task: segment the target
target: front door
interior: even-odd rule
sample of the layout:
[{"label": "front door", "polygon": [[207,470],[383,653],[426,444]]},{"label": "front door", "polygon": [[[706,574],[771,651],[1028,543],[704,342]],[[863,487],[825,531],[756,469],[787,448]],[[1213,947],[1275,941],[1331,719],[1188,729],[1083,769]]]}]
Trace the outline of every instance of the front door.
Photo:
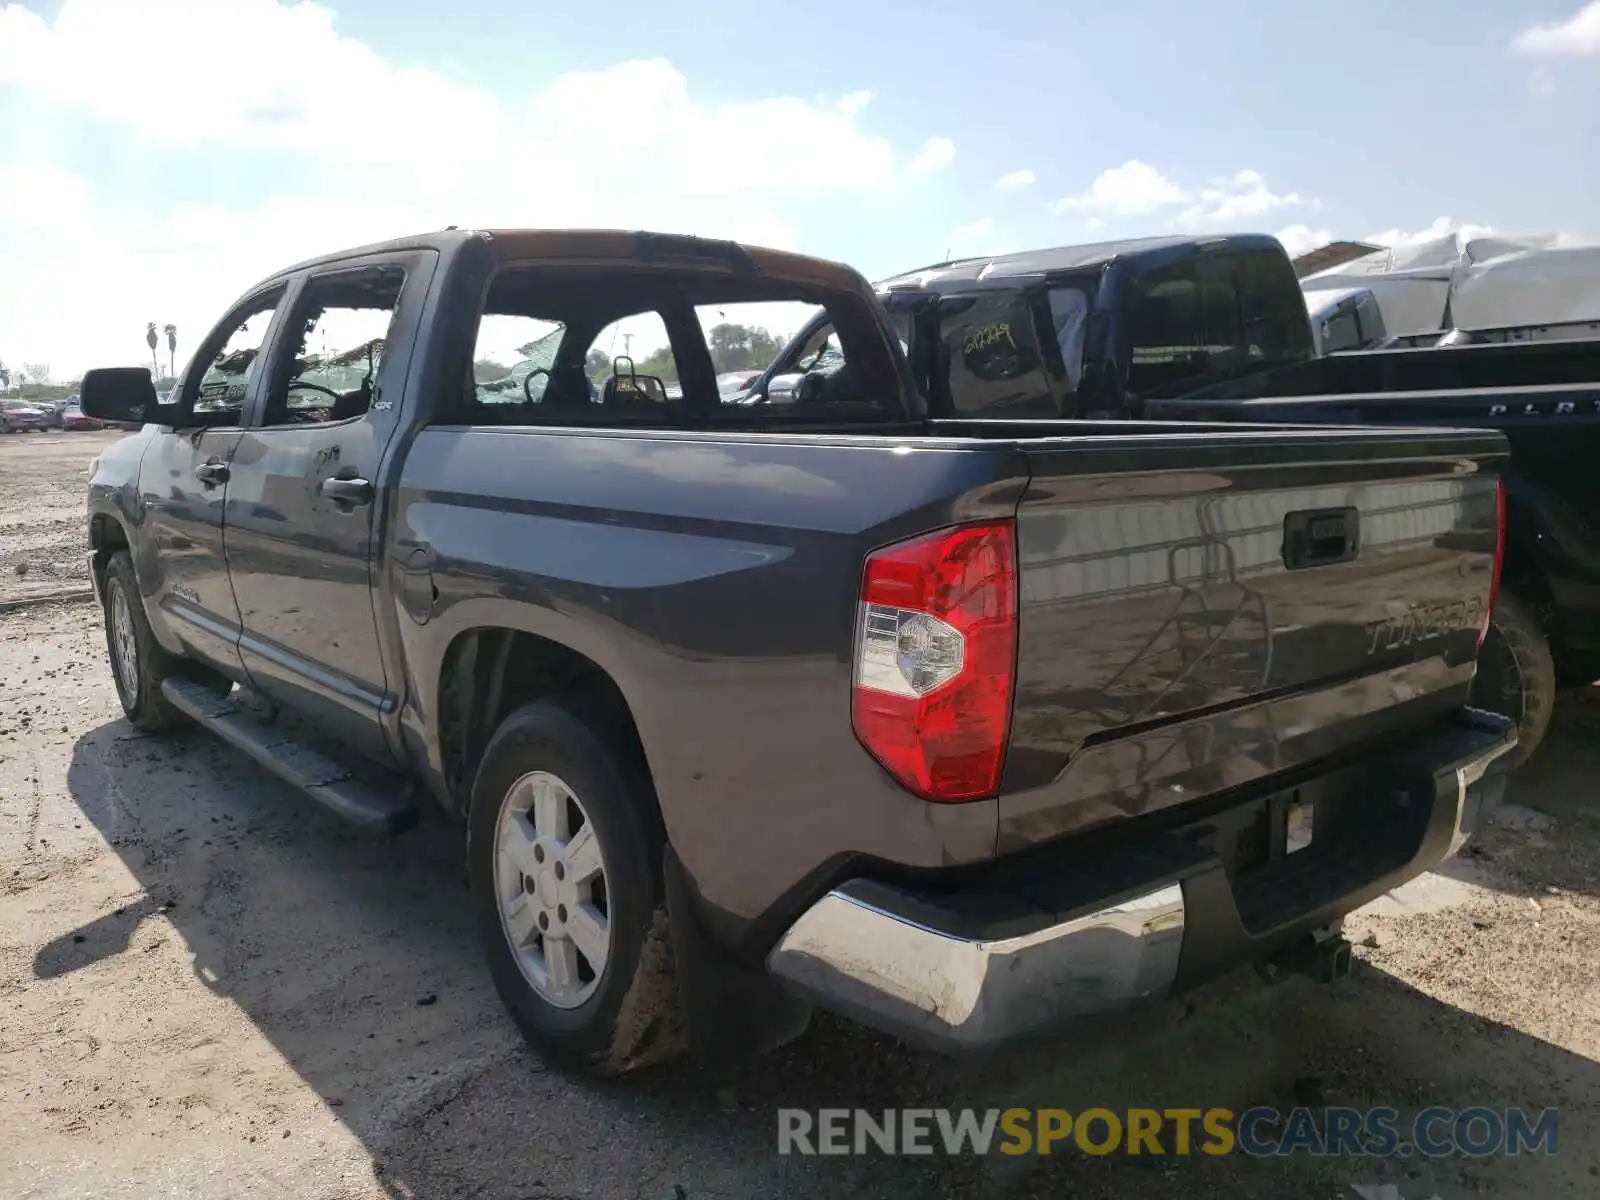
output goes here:
[{"label": "front door", "polygon": [[150,552],[134,564],[158,638],[235,678],[243,677],[238,645],[241,623],[224,556],[224,524],[232,457],[244,434],[244,415],[258,360],[282,292],[281,288],[251,299],[224,319],[206,340],[179,386],[171,422],[177,429],[157,436],[140,464],[140,489]]},{"label": "front door", "polygon": [[398,681],[389,679],[381,652],[373,600],[374,532],[379,470],[394,418],[384,392],[399,394],[405,364],[387,353],[393,319],[408,280],[405,263],[384,262],[309,276],[293,301],[292,315],[271,351],[271,368],[252,419],[232,455],[225,545],[242,624],[241,657],[256,688],[343,742],[381,761],[391,757],[382,719],[398,706]]}]

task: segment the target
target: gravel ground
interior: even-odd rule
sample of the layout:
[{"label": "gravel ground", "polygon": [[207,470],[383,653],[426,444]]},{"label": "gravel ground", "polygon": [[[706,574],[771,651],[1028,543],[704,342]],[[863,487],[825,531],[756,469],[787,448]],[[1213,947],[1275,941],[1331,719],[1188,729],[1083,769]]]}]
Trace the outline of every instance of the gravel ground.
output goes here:
[{"label": "gravel ground", "polygon": [[92,456],[124,435],[118,432],[85,432],[0,435],[0,604],[90,586],[86,563],[85,496],[88,464]]},{"label": "gravel ground", "polygon": [[[363,839],[201,731],[148,739],[120,719],[96,609],[80,601],[0,611],[0,1131],[0,1195],[19,1197],[473,1197],[488,1200],[882,1197],[1355,1197],[1351,1184],[1396,1183],[1399,1197],[1563,1197],[1600,1193],[1600,825],[1600,708],[1565,703],[1552,742],[1515,780],[1512,806],[1474,854],[1370,907],[1350,923],[1360,961],[1345,984],[1265,986],[1244,974],[1149,1014],[979,1068],[921,1056],[835,1019],[819,1018],[800,1042],[736,1072],[715,1076],[680,1067],[606,1085],[564,1079],[526,1053],[501,1011],[474,945],[455,840],[441,822],[388,842]],[[1052,1107],[1293,1104],[1560,1106],[1560,1150],[1555,1158],[1407,1161],[1102,1158],[813,1158],[776,1155],[776,1108],[1048,1105]],[[81,473],[97,434],[0,445],[0,560],[9,564],[29,521],[18,518],[21,501],[81,510]],[[26,544],[40,547],[81,545],[81,525]]]}]

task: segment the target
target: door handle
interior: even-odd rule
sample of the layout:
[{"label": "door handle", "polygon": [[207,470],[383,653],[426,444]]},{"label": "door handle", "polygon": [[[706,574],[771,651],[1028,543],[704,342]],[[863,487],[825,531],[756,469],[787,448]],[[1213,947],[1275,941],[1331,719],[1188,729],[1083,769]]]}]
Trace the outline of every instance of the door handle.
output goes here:
[{"label": "door handle", "polygon": [[195,474],[204,486],[210,487],[227,482],[230,476],[229,466],[219,460],[212,460],[195,466]]},{"label": "door handle", "polygon": [[322,494],[340,504],[351,505],[365,505],[370,503],[374,495],[373,485],[368,480],[358,477],[333,477],[323,481],[320,488]]}]

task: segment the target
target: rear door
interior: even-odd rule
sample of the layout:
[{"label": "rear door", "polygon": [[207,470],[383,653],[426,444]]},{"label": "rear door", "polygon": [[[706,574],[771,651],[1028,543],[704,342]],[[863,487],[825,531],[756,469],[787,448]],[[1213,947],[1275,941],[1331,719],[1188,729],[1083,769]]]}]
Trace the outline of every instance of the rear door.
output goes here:
[{"label": "rear door", "polygon": [[391,756],[383,718],[397,710],[400,681],[389,677],[382,653],[373,603],[379,469],[394,429],[415,329],[435,257],[428,251],[365,259],[308,274],[289,299],[290,318],[274,341],[266,377],[232,457],[226,547],[243,630],[239,651],[252,680],[264,694],[313,720],[322,730],[380,760]]},{"label": "rear door", "polygon": [[242,437],[246,406],[260,380],[260,358],[286,290],[279,284],[248,299],[225,317],[205,340],[178,385],[177,410],[170,419],[179,428],[156,438],[140,463],[140,489],[152,554],[136,563],[155,619],[164,621],[192,655],[237,678],[243,674],[238,652],[240,614],[228,576],[224,547],[224,526],[233,456]]}]

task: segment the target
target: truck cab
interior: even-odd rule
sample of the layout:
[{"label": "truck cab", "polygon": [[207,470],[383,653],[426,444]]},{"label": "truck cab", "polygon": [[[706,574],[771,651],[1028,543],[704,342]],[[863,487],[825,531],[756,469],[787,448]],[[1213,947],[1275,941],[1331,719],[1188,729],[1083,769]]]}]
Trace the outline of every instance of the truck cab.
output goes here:
[{"label": "truck cab", "polygon": [[[1151,238],[950,261],[878,282],[877,293],[896,327],[934,416],[969,418],[1126,418],[1142,416],[1145,401],[1312,359],[1319,351],[1297,277],[1278,241],[1262,234],[1206,238]],[[820,317],[798,333],[750,391],[751,404],[784,404],[807,373],[826,373],[827,364],[811,361],[826,330]]]}]

